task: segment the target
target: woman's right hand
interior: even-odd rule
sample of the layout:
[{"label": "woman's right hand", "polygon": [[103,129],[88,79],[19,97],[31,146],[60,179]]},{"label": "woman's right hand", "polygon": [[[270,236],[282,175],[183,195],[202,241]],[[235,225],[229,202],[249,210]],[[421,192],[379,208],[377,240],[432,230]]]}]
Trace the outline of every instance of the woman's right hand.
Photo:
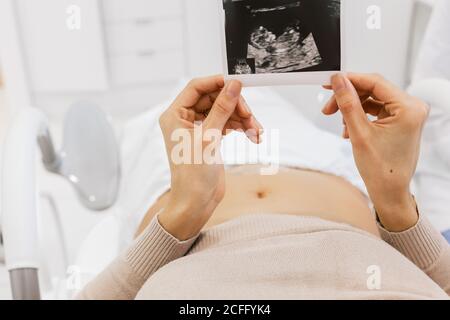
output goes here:
[{"label": "woman's right hand", "polygon": [[171,191],[167,205],[159,215],[159,221],[165,230],[181,241],[189,239],[198,234],[209,219],[225,195],[225,171],[220,149],[222,141],[224,135],[231,131],[244,131],[251,141],[258,144],[261,140],[262,127],[252,114],[250,109],[241,95],[242,85],[239,81],[233,80],[225,83],[222,75],[192,80],[160,118],[160,125],[164,137],[171,174]]},{"label": "woman's right hand", "polygon": [[[333,114],[340,110],[344,121],[344,137],[349,138],[352,144],[355,161],[383,226],[390,231],[399,232],[409,229],[417,223],[418,219],[416,204],[410,192],[410,184],[416,170],[419,155],[422,130],[429,113],[429,108],[424,102],[407,94],[380,76],[376,75],[354,74],[338,74],[332,77],[332,86],[328,88],[334,90],[334,95],[324,108],[323,113],[327,115]],[[377,117],[375,121],[369,121],[367,114]]]}]

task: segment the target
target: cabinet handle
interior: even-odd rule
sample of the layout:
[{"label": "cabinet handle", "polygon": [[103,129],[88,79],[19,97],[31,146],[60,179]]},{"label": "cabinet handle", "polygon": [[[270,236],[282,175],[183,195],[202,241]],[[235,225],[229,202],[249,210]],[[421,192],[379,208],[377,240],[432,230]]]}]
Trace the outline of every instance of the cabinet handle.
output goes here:
[{"label": "cabinet handle", "polygon": [[147,18],[143,17],[144,18],[138,18],[135,20],[135,24],[138,26],[148,25],[153,23],[155,21],[151,18]]},{"label": "cabinet handle", "polygon": [[154,56],[156,52],[154,50],[148,49],[150,50],[143,50],[138,52],[137,55],[140,57],[146,58]]}]

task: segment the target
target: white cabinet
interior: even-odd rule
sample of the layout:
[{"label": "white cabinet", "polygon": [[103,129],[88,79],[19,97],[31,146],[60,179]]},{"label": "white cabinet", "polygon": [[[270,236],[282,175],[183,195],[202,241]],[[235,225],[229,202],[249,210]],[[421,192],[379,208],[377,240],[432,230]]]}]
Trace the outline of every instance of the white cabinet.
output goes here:
[{"label": "white cabinet", "polygon": [[164,20],[149,20],[145,22],[140,22],[108,24],[105,25],[105,32],[108,55],[113,56],[136,54],[143,54],[151,52],[174,50],[181,52],[183,49],[183,23],[178,19],[166,19]]},{"label": "white cabinet", "polygon": [[157,2],[146,0],[102,0],[103,16],[107,50],[107,62],[109,67],[112,87],[117,88],[136,85],[148,85],[158,83],[165,83],[176,80],[185,74],[184,14],[182,0],[173,0],[162,2]]},{"label": "white cabinet", "polygon": [[[7,57],[3,63],[8,65],[5,71],[7,79],[15,85],[14,95],[25,99],[15,99],[19,101],[30,101],[21,104],[31,104],[43,109],[52,118],[58,119],[73,102],[80,100],[86,100],[95,102],[108,111],[114,110],[113,117],[117,111],[122,121],[125,115],[131,116],[148,108],[171,94],[179,79],[185,76],[187,72],[188,51],[186,43],[186,8],[188,0],[169,0],[165,1],[143,0],[0,0],[0,36],[18,41],[8,41],[2,51],[2,57]],[[68,26],[74,7],[79,9],[80,28],[71,29]]]},{"label": "white cabinet", "polygon": [[183,56],[181,52],[168,50],[169,51],[162,51],[150,52],[148,54],[111,57],[109,60],[110,64],[110,69],[111,81],[115,87],[135,85],[140,85],[148,83],[165,83],[176,80],[183,75],[184,70],[183,60]]},{"label": "white cabinet", "polygon": [[103,0],[102,4],[106,22],[115,22],[127,20],[146,19],[150,17],[155,18],[161,18],[177,16],[183,16],[183,9],[182,0],[167,0],[163,1],[147,0]]},{"label": "white cabinet", "polygon": [[[33,92],[98,91],[107,89],[108,83],[103,42],[103,32],[99,18],[101,17],[97,0],[16,0],[14,4],[17,12],[19,33],[21,37],[24,61],[28,74],[28,81]],[[73,16],[78,14],[79,28],[72,29],[67,23]],[[80,8],[79,12],[72,12],[69,8]]]}]

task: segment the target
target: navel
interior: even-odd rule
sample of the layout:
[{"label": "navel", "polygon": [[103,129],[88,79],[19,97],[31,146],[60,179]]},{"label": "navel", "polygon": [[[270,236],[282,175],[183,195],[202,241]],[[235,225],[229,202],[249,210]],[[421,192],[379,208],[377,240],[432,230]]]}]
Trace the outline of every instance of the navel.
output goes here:
[{"label": "navel", "polygon": [[267,192],[265,191],[258,191],[256,194],[258,199],[263,199],[267,197]]}]

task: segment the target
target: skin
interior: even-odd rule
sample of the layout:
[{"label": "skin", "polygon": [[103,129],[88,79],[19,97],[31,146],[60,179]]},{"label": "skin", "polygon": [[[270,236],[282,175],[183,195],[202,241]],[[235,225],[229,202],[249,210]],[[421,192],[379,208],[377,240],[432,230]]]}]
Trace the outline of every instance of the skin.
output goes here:
[{"label": "skin", "polygon": [[[410,192],[410,184],[415,173],[419,156],[422,131],[429,114],[429,107],[422,101],[407,94],[379,75],[366,75],[349,73],[346,77],[341,74],[333,76],[331,90],[335,91],[334,95],[324,108],[323,112],[329,115],[340,111],[344,121],[344,137],[350,139],[353,147],[353,153],[357,167],[364,181],[381,223],[389,230],[393,232],[400,232],[408,229],[415,225],[418,219],[417,206]],[[367,114],[373,115],[377,119],[372,122],[368,119]]]},{"label": "skin", "polygon": [[[379,236],[375,218],[365,195],[343,178],[316,171],[294,168],[282,167],[276,175],[260,176],[261,165],[243,165],[227,168],[225,175],[225,195],[203,229],[207,229],[242,216],[265,213],[315,217],[335,222],[347,224],[368,232],[377,237]],[[148,211],[137,231],[135,237],[139,236],[146,228],[156,214],[166,206],[171,194],[169,189]]]},{"label": "skin", "polygon": [[[334,91],[334,96],[323,109],[324,114],[330,115],[340,111],[344,120],[344,136],[351,141],[356,164],[369,192],[381,222],[388,230],[396,232],[407,230],[416,224],[418,220],[416,205],[409,188],[417,163],[419,152],[421,132],[429,111],[427,106],[421,101],[409,96],[381,77],[374,75],[350,74],[346,76],[338,74],[332,77],[332,86],[327,88]],[[241,84],[237,81],[230,81],[225,85],[221,76],[193,80],[159,119],[166,146],[171,170],[171,190],[163,198],[162,209],[158,217],[160,223],[166,230],[179,240],[185,240],[197,235],[220,209],[227,205],[226,188],[238,186],[226,183],[233,178],[227,176],[222,164],[175,164],[170,156],[176,144],[171,138],[173,131],[181,128],[192,132],[196,126],[195,121],[203,121],[202,131],[213,129],[225,134],[227,130],[247,131],[248,138],[254,142],[259,144],[262,127],[252,114],[241,95]],[[204,149],[212,145],[219,148],[222,137],[207,143],[199,139],[194,139],[192,146]],[[325,182],[338,191],[344,182],[330,181]],[[371,122],[367,117],[368,113],[378,118]],[[301,181],[309,178],[303,175],[297,179]],[[258,179],[254,176],[246,181]],[[271,186],[281,183],[274,181]],[[245,185],[242,179],[241,184],[244,189]],[[281,194],[281,187],[277,192]]]},{"label": "skin", "polygon": [[[175,129],[185,129],[194,137],[195,121],[203,121],[203,131],[216,130],[226,134],[227,130],[244,130],[251,141],[259,143],[259,136],[262,128],[250,112],[241,94],[242,84],[236,80],[225,84],[222,76],[211,77],[193,80],[188,85],[180,94],[169,108],[160,116],[160,124],[164,137],[171,173],[171,192],[165,208],[159,216],[159,221],[166,230],[180,240],[188,239],[197,234],[207,222],[225,194],[225,173],[224,166],[220,164],[175,164],[172,160],[171,153],[176,144],[170,137]],[[194,148],[198,147],[202,150],[208,146],[204,141],[197,139],[192,142]],[[220,144],[220,140],[211,143]]]}]

